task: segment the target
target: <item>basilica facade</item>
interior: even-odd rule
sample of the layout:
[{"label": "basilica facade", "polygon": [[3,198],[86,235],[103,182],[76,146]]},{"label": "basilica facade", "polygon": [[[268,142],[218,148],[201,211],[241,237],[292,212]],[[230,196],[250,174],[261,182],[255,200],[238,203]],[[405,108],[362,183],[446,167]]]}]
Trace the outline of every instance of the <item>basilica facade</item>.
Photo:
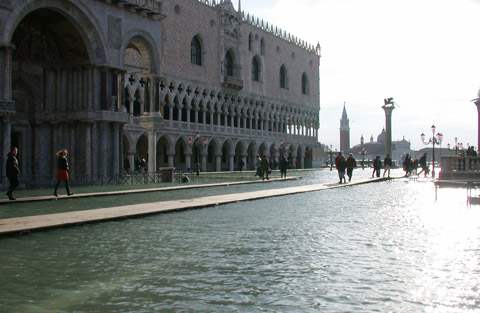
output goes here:
[{"label": "basilica facade", "polygon": [[242,11],[240,1],[236,9],[230,1],[191,0],[0,0],[0,115],[2,178],[7,153],[12,146],[18,147],[23,178],[34,186],[50,182],[54,174],[56,165],[55,152],[63,147],[70,150],[73,179],[79,182],[95,182],[100,179],[118,176],[132,169],[136,159],[145,159],[150,173],[164,167],[187,169],[197,166],[203,171],[232,171],[238,169],[240,164],[249,169],[254,168],[256,155],[262,154],[277,162],[281,154],[289,157],[294,167],[302,168],[314,166],[318,143],[319,113],[319,77],[320,45],[313,46],[274,26]]}]

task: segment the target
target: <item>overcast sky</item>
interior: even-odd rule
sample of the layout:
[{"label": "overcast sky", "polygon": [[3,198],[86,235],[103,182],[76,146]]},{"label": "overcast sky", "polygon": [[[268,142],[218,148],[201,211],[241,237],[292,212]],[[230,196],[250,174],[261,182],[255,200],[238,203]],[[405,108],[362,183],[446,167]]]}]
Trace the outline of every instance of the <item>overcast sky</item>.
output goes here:
[{"label": "overcast sky", "polygon": [[394,97],[398,107],[393,116],[393,140],[400,139],[404,136],[416,148],[422,147],[420,136],[421,132],[430,133],[430,126],[434,123],[445,136],[445,144],[454,142],[454,136],[464,143],[476,144],[477,110],[470,100],[475,99],[480,85],[480,28],[479,24],[480,0],[260,0],[242,0],[243,10],[265,19],[290,32],[312,43],[320,42],[322,46],[322,56],[320,70],[321,111],[320,116],[321,125],[319,141],[339,147],[339,121],[345,100],[350,120],[352,145],[358,144],[362,133],[367,139],[378,134],[384,126],[383,98]]}]

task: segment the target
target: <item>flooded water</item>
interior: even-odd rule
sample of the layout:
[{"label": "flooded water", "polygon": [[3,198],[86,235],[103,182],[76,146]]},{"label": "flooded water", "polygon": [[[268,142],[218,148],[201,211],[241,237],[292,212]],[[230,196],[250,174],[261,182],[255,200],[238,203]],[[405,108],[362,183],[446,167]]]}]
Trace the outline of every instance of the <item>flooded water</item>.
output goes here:
[{"label": "flooded water", "polygon": [[480,312],[480,206],[467,206],[465,189],[435,189],[431,182],[395,181],[236,204],[206,209],[62,229],[18,237],[0,239],[0,312],[144,313],[149,312],[403,312]]}]

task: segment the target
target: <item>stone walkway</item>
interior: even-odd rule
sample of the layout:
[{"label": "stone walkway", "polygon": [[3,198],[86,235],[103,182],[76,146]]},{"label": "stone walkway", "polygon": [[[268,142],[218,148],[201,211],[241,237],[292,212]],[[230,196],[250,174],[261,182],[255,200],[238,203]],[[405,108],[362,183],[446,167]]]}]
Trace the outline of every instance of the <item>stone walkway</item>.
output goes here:
[{"label": "stone walkway", "polygon": [[26,203],[47,201],[62,200],[84,198],[102,197],[122,195],[126,195],[159,192],[164,192],[182,190],[197,189],[217,187],[254,184],[298,180],[300,177],[289,177],[291,178],[283,179],[277,178],[264,181],[259,180],[217,183],[202,184],[178,186],[155,188],[139,189],[91,193],[82,193],[71,195],[73,196],[60,195],[56,197],[52,195],[46,196],[38,196],[18,198],[14,201],[12,201],[5,199],[0,200],[0,206],[5,205],[13,205],[16,203]]},{"label": "stone walkway", "polygon": [[319,191],[328,189],[349,187],[376,182],[381,182],[389,179],[379,178],[377,179],[370,179],[342,185],[336,184],[320,184],[274,189],[256,191],[195,198],[191,199],[159,202],[91,210],[24,217],[4,219],[0,219],[0,236],[14,234],[27,233],[32,231],[63,227],[88,223],[109,221],[119,219],[144,216],[148,215],[208,207],[246,201],[311,192]]}]

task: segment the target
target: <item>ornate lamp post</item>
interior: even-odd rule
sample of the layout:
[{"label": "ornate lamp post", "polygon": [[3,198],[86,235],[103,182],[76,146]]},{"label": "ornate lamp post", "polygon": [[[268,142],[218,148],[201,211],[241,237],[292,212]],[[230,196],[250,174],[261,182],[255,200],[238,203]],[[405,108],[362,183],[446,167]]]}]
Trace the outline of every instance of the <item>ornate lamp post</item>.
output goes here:
[{"label": "ornate lamp post", "polygon": [[426,145],[432,144],[432,178],[435,178],[435,145],[440,145],[442,142],[443,138],[443,134],[439,133],[435,134],[436,132],[436,128],[433,124],[431,128],[432,132],[432,137],[427,140],[426,136],[423,132],[421,135],[422,142]]}]

